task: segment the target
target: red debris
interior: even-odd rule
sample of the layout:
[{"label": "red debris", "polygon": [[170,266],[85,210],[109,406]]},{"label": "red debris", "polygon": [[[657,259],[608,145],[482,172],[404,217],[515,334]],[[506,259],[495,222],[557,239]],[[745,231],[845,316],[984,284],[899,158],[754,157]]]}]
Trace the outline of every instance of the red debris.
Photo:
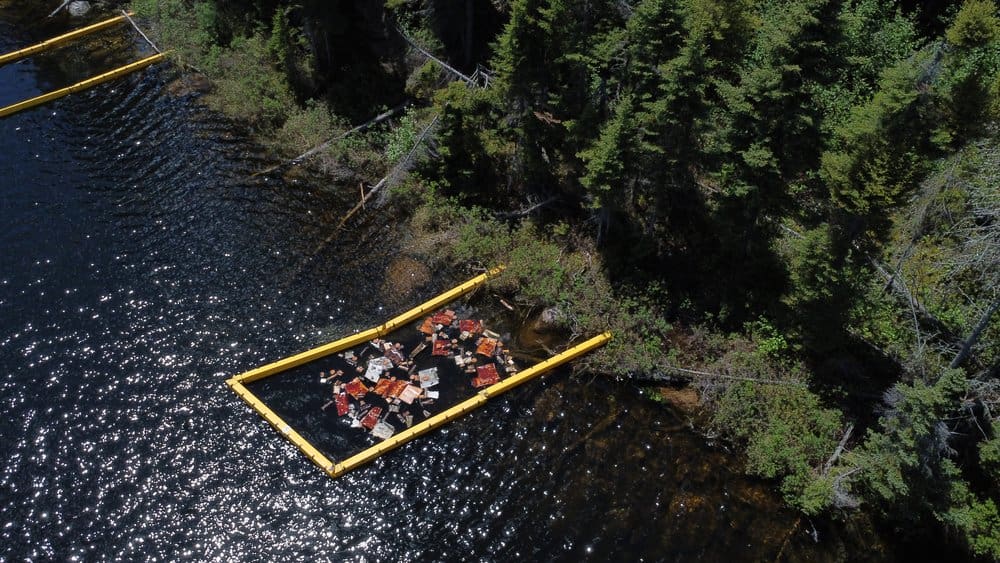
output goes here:
[{"label": "red debris", "polygon": [[365,395],[369,390],[360,379],[356,377],[355,379],[345,385],[346,392],[356,399],[359,399]]},{"label": "red debris", "polygon": [[429,335],[433,334],[435,332],[435,328],[434,323],[432,317],[427,317],[423,322],[419,328],[419,332]]},{"label": "red debris", "polygon": [[447,310],[443,312],[436,313],[430,318],[434,324],[438,324],[448,326],[453,322],[456,316],[455,311]]},{"label": "red debris", "polygon": [[432,355],[437,356],[448,356],[450,352],[451,347],[451,343],[447,340],[439,338],[440,339],[435,340],[433,346]]},{"label": "red debris", "polygon": [[494,363],[476,367],[477,376],[473,378],[472,385],[477,388],[492,385],[499,382],[500,378],[499,374]]},{"label": "red debris", "polygon": [[483,325],[481,321],[470,319],[465,319],[460,321],[459,326],[461,331],[466,332],[470,334],[479,334],[483,329]]},{"label": "red debris", "polygon": [[382,412],[382,407],[374,407],[362,418],[361,423],[365,428],[371,430],[376,424]]},{"label": "red debris", "polygon": [[349,404],[346,393],[342,392],[337,394],[336,400],[336,404],[338,416],[343,416],[347,414],[349,410]]}]

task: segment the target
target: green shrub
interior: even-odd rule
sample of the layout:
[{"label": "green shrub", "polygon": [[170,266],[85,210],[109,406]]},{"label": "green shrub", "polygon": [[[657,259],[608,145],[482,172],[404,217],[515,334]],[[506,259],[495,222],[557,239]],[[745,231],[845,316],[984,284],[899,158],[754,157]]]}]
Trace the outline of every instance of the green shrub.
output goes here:
[{"label": "green shrub", "polygon": [[272,147],[280,152],[292,155],[296,155],[311,147],[315,146],[332,137],[339,131],[344,130],[344,123],[335,123],[333,117],[325,106],[316,100],[309,100],[304,107],[296,107],[292,108],[286,120],[270,139]]},{"label": "green shrub", "polygon": [[966,0],[957,14],[952,24],[946,32],[946,37],[949,42],[960,47],[975,47],[984,45],[996,39],[1000,31],[1000,21],[996,14],[997,10],[996,6],[992,0]]},{"label": "green shrub", "polygon": [[385,140],[385,147],[384,151],[386,160],[390,163],[395,163],[399,161],[408,154],[415,144],[420,131],[420,126],[416,118],[416,110],[410,107],[404,114],[400,121],[396,126],[389,130]]},{"label": "green shrub", "polygon": [[822,407],[819,397],[802,386],[761,384],[747,381],[734,384],[722,394],[712,424],[728,436],[747,446],[747,472],[762,477],[781,480],[780,489],[787,502],[809,514],[816,514],[828,507],[832,500],[832,481],[818,469],[835,449],[841,422],[840,412]]}]

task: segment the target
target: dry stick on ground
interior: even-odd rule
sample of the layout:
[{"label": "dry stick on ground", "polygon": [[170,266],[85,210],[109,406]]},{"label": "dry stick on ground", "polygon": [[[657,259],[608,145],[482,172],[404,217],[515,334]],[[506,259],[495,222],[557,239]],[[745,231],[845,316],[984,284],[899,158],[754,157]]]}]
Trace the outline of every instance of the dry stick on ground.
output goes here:
[{"label": "dry stick on ground", "polygon": [[[806,387],[806,383],[795,381],[791,381],[773,380],[741,376],[713,373],[673,366],[664,366],[664,370],[680,372],[687,375],[691,375],[708,378],[724,379],[742,381],[748,381],[766,384],[786,385]],[[655,382],[661,382],[667,380],[667,375],[654,374],[646,377],[641,376],[636,380],[643,380]]]},{"label": "dry stick on ground", "polygon": [[56,8],[53,12],[48,15],[48,19],[54,16],[64,8],[72,1],[70,0],[64,0],[60,6]]},{"label": "dry stick on ground", "polygon": [[[391,169],[389,173],[378,182],[367,194],[367,198],[370,198],[386,185],[390,179],[398,173],[401,169],[407,165],[430,131],[439,119],[436,114],[431,121],[423,130],[415,141],[413,146],[405,157]],[[338,225],[337,230],[338,232],[356,212],[364,207],[366,197],[363,195],[362,200],[344,216]],[[332,237],[336,235],[336,230]]]},{"label": "dry stick on ground", "polygon": [[949,366],[951,368],[957,368],[962,364],[969,354],[972,348],[978,341],[982,334],[989,324],[992,317],[1000,307],[1000,298],[997,298],[987,309],[982,316],[968,338],[964,341],[960,350]]},{"label": "dry stick on ground", "polygon": [[558,197],[554,196],[545,200],[518,211],[501,213],[497,214],[497,219],[515,219],[522,218],[532,213],[536,210],[557,201]]},{"label": "dry stick on ground", "polygon": [[335,142],[347,137],[352,134],[379,123],[390,117],[405,108],[407,104],[403,103],[390,110],[380,114],[368,121],[324,142],[292,159],[252,174],[251,177],[256,177],[270,173],[281,168],[297,165],[303,161],[328,148]]},{"label": "dry stick on ground", "polygon": [[[889,273],[886,267],[880,262],[862,249],[855,240],[851,245],[866,257],[871,265],[886,281],[887,289],[891,288],[896,294],[910,305],[920,318],[929,324],[939,333],[953,340],[957,340],[945,324],[930,313],[912,294],[905,285],[894,275]],[[778,227],[799,239],[805,239],[804,235],[779,222]]]},{"label": "dry stick on ground", "polygon": [[[367,201],[388,183],[403,167],[407,165],[432,128],[435,126],[440,116],[435,115],[431,121],[422,131],[416,140],[413,146],[406,156],[390,170],[390,172],[377,183],[367,194],[362,196],[362,201],[353,207],[342,219],[335,230],[327,237],[313,250],[312,255],[314,256],[320,252],[324,247],[332,242],[349,219],[359,210],[364,206],[365,201]],[[376,207],[380,204],[376,203]]]},{"label": "dry stick on ground", "polygon": [[[939,319],[926,310],[922,303],[914,297],[905,285],[898,278],[891,275],[886,269],[882,263],[868,255],[869,262],[873,267],[885,280],[898,297],[908,302],[923,321],[931,325],[931,327],[941,335],[953,341],[958,340],[950,329]],[[855,248],[861,249],[855,245]]]},{"label": "dry stick on ground", "polygon": [[162,51],[153,43],[139,27],[126,10],[121,10],[122,14],[149,45],[158,53],[162,53]]}]

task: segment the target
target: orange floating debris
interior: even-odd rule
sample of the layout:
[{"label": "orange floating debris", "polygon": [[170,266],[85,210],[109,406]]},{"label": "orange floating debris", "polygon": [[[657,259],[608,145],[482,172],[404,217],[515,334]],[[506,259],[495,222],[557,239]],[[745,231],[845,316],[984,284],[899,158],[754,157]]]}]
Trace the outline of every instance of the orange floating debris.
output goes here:
[{"label": "orange floating debris", "polygon": [[365,395],[369,390],[360,379],[356,377],[355,379],[345,385],[346,392],[356,399],[359,399]]},{"label": "orange floating debris", "polygon": [[388,390],[388,395],[392,397],[398,397],[408,385],[407,381],[399,380],[395,380],[397,381],[392,381]]},{"label": "orange floating debris", "polygon": [[491,357],[495,354],[499,341],[493,338],[483,337],[477,347],[476,353],[484,356]]},{"label": "orange floating debris", "polygon": [[381,378],[376,385],[373,392],[381,396],[386,397],[392,384],[392,381],[386,378]]}]

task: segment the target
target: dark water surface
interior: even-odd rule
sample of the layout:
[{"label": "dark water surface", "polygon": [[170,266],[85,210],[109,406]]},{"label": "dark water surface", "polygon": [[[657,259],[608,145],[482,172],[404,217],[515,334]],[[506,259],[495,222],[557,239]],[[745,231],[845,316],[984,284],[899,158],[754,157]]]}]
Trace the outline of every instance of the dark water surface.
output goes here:
[{"label": "dark water surface", "polygon": [[[224,386],[224,378],[382,320],[393,311],[380,300],[381,275],[392,253],[392,239],[368,238],[362,249],[348,233],[345,248],[328,247],[313,257],[316,242],[328,236],[349,202],[337,196],[337,186],[249,182],[245,176],[263,165],[259,152],[219,118],[163,91],[173,71],[161,66],[0,122],[0,559],[399,560],[444,559],[517,560],[749,560],[774,559],[788,536],[809,559],[827,554],[801,547],[801,533],[787,535],[795,520],[767,487],[742,478],[732,458],[707,448],[663,407],[644,400],[630,387],[571,379],[563,373],[524,387],[440,432],[434,433],[363,469],[330,481]],[[10,103],[139,57],[128,29],[120,29],[85,45],[0,68],[0,103]],[[0,1],[0,51],[7,52],[82,23],[42,24]],[[313,401],[303,401],[302,422],[316,415]],[[88,50],[116,46],[94,63]]]}]

